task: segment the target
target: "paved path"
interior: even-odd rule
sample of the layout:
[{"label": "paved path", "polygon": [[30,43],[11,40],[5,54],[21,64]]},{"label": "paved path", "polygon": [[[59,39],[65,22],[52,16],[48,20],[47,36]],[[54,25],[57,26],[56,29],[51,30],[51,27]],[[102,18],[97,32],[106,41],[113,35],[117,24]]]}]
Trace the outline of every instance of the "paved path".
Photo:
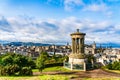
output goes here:
[{"label": "paved path", "polygon": [[120,74],[115,73],[102,70],[103,69],[95,69],[97,70],[93,70],[84,72],[79,72],[75,74],[79,76],[76,78],[104,78],[107,77],[105,78],[115,77],[119,77],[120,79]]},{"label": "paved path", "polygon": [[[101,78],[107,77],[105,78],[109,77],[107,78],[112,77],[120,77],[120,74],[115,73],[102,70],[103,69],[97,69],[93,70],[84,72],[77,72],[79,71],[72,72],[74,71],[70,72],[43,72],[43,74],[54,75],[60,75],[58,74],[63,75],[77,75],[77,77],[74,77],[73,80],[76,80],[82,78],[99,78],[103,77]],[[34,73],[34,75],[40,75],[39,71],[38,73],[36,73],[38,72]]]}]

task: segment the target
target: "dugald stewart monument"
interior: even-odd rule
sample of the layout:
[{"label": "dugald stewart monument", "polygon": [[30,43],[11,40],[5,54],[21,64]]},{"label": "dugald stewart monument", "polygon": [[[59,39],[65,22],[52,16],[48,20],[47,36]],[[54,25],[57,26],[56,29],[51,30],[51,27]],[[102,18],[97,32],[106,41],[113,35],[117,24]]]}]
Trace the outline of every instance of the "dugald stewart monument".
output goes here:
[{"label": "dugald stewart monument", "polygon": [[71,69],[72,70],[81,70],[86,71],[86,60],[88,59],[85,58],[84,47],[84,43],[85,35],[87,34],[79,32],[79,29],[76,29],[78,30],[74,33],[70,34],[72,39],[72,53],[68,56],[69,58],[67,67]]}]

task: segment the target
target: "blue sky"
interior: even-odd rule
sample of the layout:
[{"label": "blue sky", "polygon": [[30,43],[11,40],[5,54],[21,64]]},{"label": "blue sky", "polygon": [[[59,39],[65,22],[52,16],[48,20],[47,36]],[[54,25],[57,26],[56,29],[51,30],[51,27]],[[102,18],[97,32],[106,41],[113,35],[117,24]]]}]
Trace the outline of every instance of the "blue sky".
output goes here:
[{"label": "blue sky", "polygon": [[0,0],[0,40],[15,41],[20,41],[45,42],[70,42],[70,35],[68,35],[72,32],[75,32],[76,29],[79,28],[81,32],[85,32],[86,34],[86,43],[93,43],[91,42],[95,41],[98,43],[112,43],[110,42],[119,43],[120,45],[120,22],[119,24],[120,18],[120,10],[119,8],[120,4],[120,0]]}]

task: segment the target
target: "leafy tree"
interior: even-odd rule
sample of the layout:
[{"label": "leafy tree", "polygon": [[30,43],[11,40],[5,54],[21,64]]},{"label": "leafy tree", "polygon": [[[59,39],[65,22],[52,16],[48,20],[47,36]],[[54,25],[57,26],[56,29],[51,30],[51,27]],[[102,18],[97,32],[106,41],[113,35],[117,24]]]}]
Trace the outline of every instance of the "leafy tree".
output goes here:
[{"label": "leafy tree", "polygon": [[86,55],[86,56],[88,63],[91,63],[95,61],[95,56],[94,58],[93,54],[90,54]]},{"label": "leafy tree", "polygon": [[[31,58],[30,60],[28,57],[18,54],[12,53],[8,53],[6,54],[1,57],[1,60],[0,67],[1,65],[0,69],[1,67],[0,74],[3,75],[16,75],[16,73],[21,73],[19,72],[23,73],[20,71],[25,71],[21,69],[23,69],[23,67],[30,67],[34,64],[31,63],[34,63]],[[33,70],[29,69],[27,70],[32,70],[28,72],[32,73],[30,72]],[[27,73],[26,74],[22,74],[25,75],[29,73]],[[21,74],[17,74],[20,75],[21,75]]]},{"label": "leafy tree", "polygon": [[22,76],[27,76],[32,75],[32,71],[31,67],[22,67],[22,68],[19,74]]},{"label": "leafy tree", "polygon": [[13,57],[11,55],[7,55],[9,56],[6,56],[2,58],[2,62],[4,66],[13,64]]},{"label": "leafy tree", "polygon": [[46,52],[42,52],[38,58],[37,57],[36,65],[40,72],[42,72],[42,71],[45,67],[45,62],[47,59],[48,54]]},{"label": "leafy tree", "polygon": [[120,62],[116,61],[107,65],[106,66],[108,69],[113,70],[120,70]]}]

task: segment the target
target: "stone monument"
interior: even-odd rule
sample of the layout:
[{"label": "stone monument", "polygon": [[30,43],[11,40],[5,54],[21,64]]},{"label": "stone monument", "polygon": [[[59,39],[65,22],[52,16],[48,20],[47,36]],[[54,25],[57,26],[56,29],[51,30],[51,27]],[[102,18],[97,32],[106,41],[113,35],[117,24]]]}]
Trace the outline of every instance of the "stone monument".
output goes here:
[{"label": "stone monument", "polygon": [[[77,32],[70,34],[72,39],[72,52],[69,56],[69,61],[68,62],[70,65],[71,70],[75,69],[79,69],[80,70],[86,71],[86,60],[84,52],[84,43],[85,35],[87,34],[79,32],[79,29],[77,29]],[[81,69],[80,68],[81,66]]]}]

